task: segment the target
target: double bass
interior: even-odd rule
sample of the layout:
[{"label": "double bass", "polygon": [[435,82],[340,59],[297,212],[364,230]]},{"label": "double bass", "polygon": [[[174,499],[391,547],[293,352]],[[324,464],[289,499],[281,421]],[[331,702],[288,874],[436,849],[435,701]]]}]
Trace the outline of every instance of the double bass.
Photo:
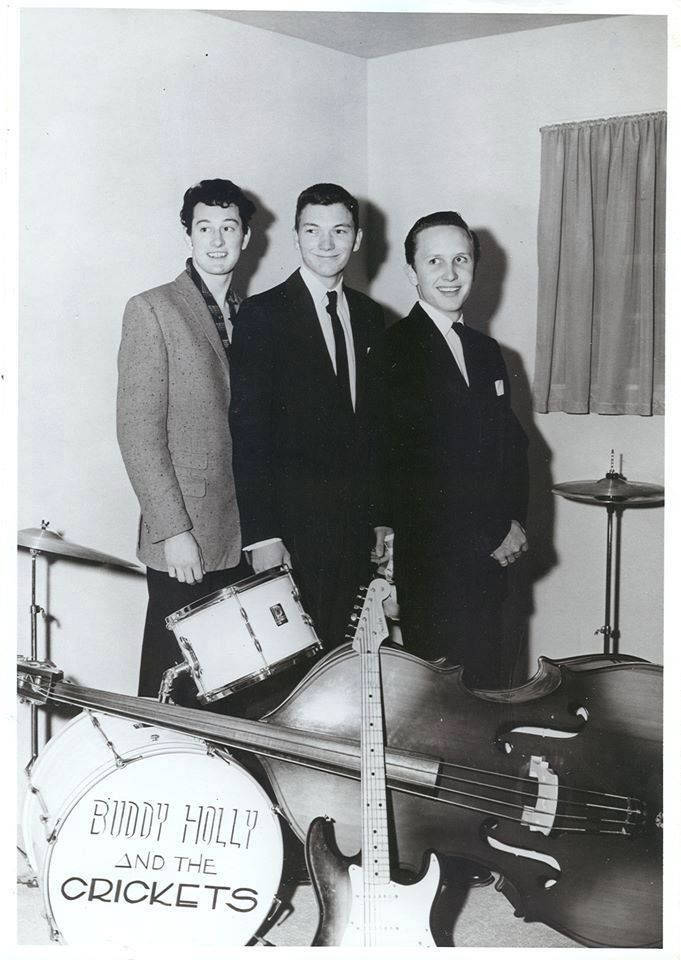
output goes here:
[{"label": "double bass", "polygon": [[[464,685],[461,668],[423,661],[401,649],[383,645],[380,656],[385,722],[386,780],[395,866],[417,873],[427,851],[474,860],[500,875],[497,886],[525,921],[540,921],[587,946],[652,947],[662,940],[662,668],[635,658],[592,656],[555,660],[540,658],[538,671],[526,684],[507,691],[472,691]],[[190,733],[211,743],[258,754],[281,808],[301,842],[317,816],[331,817],[339,852],[352,857],[360,847],[359,657],[348,643],[320,660],[281,705],[260,720],[245,720],[78,686],[64,681],[54,666],[19,659],[18,692],[24,699],[68,703]]]}]

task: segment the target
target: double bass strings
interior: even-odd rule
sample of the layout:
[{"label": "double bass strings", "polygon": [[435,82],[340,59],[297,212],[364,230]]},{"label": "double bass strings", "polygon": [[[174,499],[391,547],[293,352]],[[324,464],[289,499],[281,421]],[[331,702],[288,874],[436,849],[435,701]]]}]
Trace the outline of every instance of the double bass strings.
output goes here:
[{"label": "double bass strings", "polygon": [[[192,734],[191,725],[182,716],[192,712],[200,715],[203,729],[198,738],[224,746],[230,746],[260,755],[356,780],[360,779],[359,772],[347,769],[347,755],[326,746],[316,747],[314,752],[327,755],[329,759],[326,765],[313,762],[286,752],[287,739],[281,728],[277,731],[276,745],[257,746],[241,743],[239,737],[225,733],[224,724],[235,720],[176,707],[177,711],[158,711],[159,703],[111,694],[111,702],[102,702],[101,690],[99,695],[90,706],[103,712],[130,718],[132,712],[136,719]],[[533,787],[531,791],[516,793],[516,797],[527,797],[536,801],[545,798],[537,781],[526,777],[501,773],[448,762],[440,765],[443,771],[460,771],[485,776],[500,782],[487,783],[462,778],[443,772],[439,780],[459,781],[482,790],[480,794],[464,789],[459,790],[439,783],[424,791],[423,781],[411,775],[419,768],[412,768],[405,763],[391,763],[391,767],[401,767],[406,771],[403,778],[388,777],[388,788],[401,793],[514,822],[520,822],[526,805],[512,801],[503,801],[483,791],[513,790],[509,784]],[[558,808],[555,815],[556,829],[563,831],[630,836],[646,823],[645,805],[636,798],[561,785],[558,791]],[[94,691],[59,682],[49,698],[61,703],[88,707],[86,693],[94,700]],[[607,818],[594,814],[596,810],[620,813],[622,817]],[[44,693],[32,679],[27,683],[44,699]],[[572,800],[572,794],[589,795],[590,800]],[[581,820],[584,826],[572,826],[563,821]],[[584,811],[574,813],[562,812],[565,807]],[[607,801],[622,801],[622,806],[615,806]],[[267,731],[262,730],[262,737],[266,739]],[[297,748],[297,744],[291,742],[291,748]]]}]

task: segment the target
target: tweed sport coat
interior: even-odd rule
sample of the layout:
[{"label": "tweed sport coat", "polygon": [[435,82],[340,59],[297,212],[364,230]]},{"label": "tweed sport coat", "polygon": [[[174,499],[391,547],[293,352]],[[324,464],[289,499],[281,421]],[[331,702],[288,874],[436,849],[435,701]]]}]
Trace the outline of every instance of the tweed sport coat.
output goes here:
[{"label": "tweed sport coat", "polygon": [[137,295],[128,302],[124,314],[118,362],[117,435],[124,463],[141,508],[137,555],[150,568],[166,571],[164,540],[189,529],[200,546],[206,571],[230,568],[239,563],[241,548],[240,526],[232,469],[232,445],[228,422],[230,391],[229,361],[205,301],[189,275],[185,271],[172,282]]}]

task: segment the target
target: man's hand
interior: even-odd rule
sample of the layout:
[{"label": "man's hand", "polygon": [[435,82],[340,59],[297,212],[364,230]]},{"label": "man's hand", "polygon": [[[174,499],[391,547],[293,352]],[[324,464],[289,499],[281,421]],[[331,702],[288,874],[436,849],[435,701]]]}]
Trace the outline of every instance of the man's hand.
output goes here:
[{"label": "man's hand", "polygon": [[290,554],[281,540],[275,542],[257,546],[248,551],[253,569],[256,574],[277,566],[284,564],[292,567]]},{"label": "man's hand", "polygon": [[501,566],[506,566],[515,562],[522,554],[528,550],[528,541],[524,530],[518,521],[512,520],[510,530],[500,545],[491,555]]},{"label": "man's hand", "polygon": [[165,556],[168,567],[168,574],[180,582],[185,582],[189,584],[202,582],[203,576],[203,561],[200,549],[191,531],[185,531],[163,541]]},{"label": "man's hand", "polygon": [[375,537],[375,544],[370,556],[371,562],[378,564],[384,563],[389,559],[389,553],[385,541],[387,536],[393,534],[392,528],[385,526],[374,527]]}]

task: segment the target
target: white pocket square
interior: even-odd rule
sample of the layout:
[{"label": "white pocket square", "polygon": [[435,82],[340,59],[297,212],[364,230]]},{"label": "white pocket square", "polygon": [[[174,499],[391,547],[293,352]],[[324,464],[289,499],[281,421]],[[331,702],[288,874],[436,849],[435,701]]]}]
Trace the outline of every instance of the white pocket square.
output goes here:
[{"label": "white pocket square", "polygon": [[504,395],[504,383],[502,379],[496,379],[495,382],[495,388],[497,396],[501,396]]}]

